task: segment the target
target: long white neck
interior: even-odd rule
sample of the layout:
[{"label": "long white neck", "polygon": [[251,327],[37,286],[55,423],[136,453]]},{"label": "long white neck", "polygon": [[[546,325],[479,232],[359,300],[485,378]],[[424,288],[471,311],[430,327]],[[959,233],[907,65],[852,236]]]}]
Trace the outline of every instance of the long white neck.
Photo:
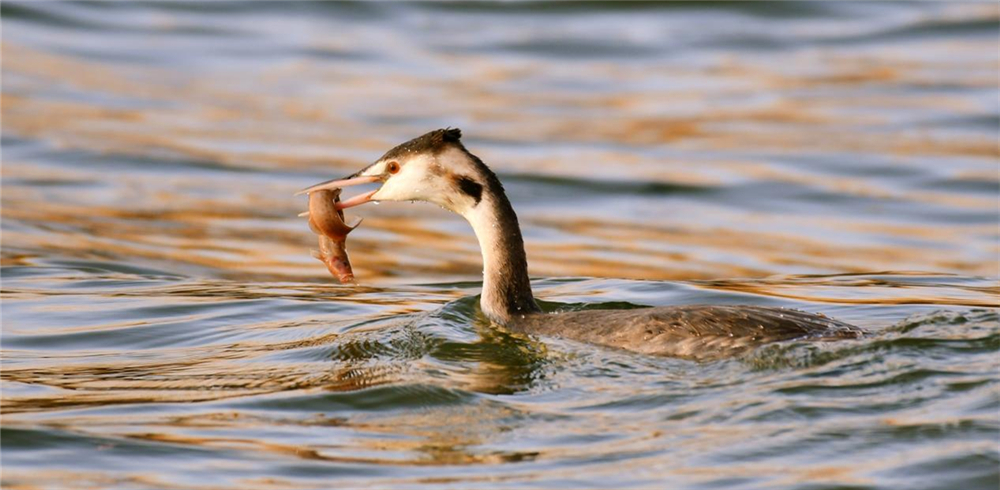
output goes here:
[{"label": "long white neck", "polygon": [[479,242],[483,258],[483,288],[481,298],[481,309],[494,322],[505,324],[521,316],[540,311],[532,295],[523,241],[516,215],[502,188],[498,185],[489,185],[484,189],[481,202],[462,214],[472,226]]}]

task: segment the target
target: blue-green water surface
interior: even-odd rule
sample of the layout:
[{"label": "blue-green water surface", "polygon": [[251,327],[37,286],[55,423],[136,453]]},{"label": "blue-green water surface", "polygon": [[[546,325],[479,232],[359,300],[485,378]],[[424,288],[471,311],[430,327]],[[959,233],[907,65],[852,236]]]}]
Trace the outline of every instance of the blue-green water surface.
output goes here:
[{"label": "blue-green water surface", "polygon": [[[813,2],[677,3],[582,2],[442,3],[226,2],[4,2],[2,6],[2,341],[0,455],[3,488],[199,489],[996,489],[1000,484],[1000,228],[997,136],[1000,132],[1000,8],[994,3]],[[300,217],[306,201],[292,193],[312,183],[352,173],[402,141],[445,125],[463,128],[465,144],[497,171],[519,215],[536,296],[547,311],[711,303],[785,306],[821,313],[862,327],[872,334],[856,341],[775,343],[734,358],[700,362],[645,356],[555,338],[512,336],[485,321],[478,307],[481,266],[478,245],[465,221],[427,204],[386,203],[356,208],[365,221],[348,243],[359,284],[338,285],[308,253],[316,239]]]}]

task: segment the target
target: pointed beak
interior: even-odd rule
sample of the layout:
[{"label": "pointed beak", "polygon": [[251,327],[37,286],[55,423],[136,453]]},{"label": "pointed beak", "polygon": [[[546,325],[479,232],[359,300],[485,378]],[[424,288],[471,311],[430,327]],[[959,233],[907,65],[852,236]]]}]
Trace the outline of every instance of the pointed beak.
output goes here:
[{"label": "pointed beak", "polygon": [[296,196],[309,193],[320,190],[329,189],[334,189],[357,185],[377,182],[383,180],[378,176],[362,176],[344,179],[336,179],[317,184],[299,191],[295,194]]},{"label": "pointed beak", "polygon": [[[296,196],[321,190],[334,189],[383,181],[380,176],[360,176],[344,179],[336,179],[317,184],[297,192]],[[364,193],[343,201],[337,202],[336,209],[344,209],[360,205],[370,201],[373,195],[378,192],[377,188],[376,190]]]},{"label": "pointed beak", "polygon": [[365,203],[371,201],[372,197],[379,191],[377,189],[353,197],[349,199],[336,203],[335,206],[338,210],[342,210],[348,208],[357,206]]}]

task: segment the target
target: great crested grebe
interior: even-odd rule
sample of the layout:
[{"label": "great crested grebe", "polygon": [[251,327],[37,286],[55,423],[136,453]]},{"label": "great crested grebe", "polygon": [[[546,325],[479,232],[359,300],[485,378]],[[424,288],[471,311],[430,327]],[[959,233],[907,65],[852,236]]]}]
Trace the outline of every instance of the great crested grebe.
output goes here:
[{"label": "great crested grebe", "polygon": [[300,194],[370,183],[382,183],[380,188],[337,203],[336,208],[342,209],[373,201],[428,201],[463,216],[471,225],[479,242],[484,264],[481,309],[489,319],[513,332],[555,336],[649,354],[694,358],[710,358],[769,342],[796,339],[830,340],[861,337],[865,331],[851,325],[822,316],[783,308],[750,306],[692,305],[621,310],[591,310],[544,314],[536,303],[531,290],[523,241],[516,215],[497,176],[461,143],[461,130],[450,128],[430,132],[391,149],[374,163],[347,178],[328,181],[302,190]]}]

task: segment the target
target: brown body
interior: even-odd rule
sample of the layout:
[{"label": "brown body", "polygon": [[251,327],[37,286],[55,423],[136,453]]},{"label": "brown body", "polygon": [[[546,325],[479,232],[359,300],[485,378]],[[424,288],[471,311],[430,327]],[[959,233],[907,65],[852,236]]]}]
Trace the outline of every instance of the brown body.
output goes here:
[{"label": "brown body", "polygon": [[353,282],[354,276],[346,249],[346,237],[357,225],[349,226],[345,223],[343,211],[337,209],[334,204],[339,201],[340,189],[322,190],[310,193],[309,198],[309,224],[312,231],[318,235],[319,249],[313,255],[324,263],[332,275],[342,283]]},{"label": "brown body", "polygon": [[783,308],[742,305],[683,305],[627,310],[589,310],[548,314],[537,313],[514,317],[506,327],[513,332],[560,337],[648,354],[699,360],[707,360],[728,357],[766,343],[791,340],[834,340],[860,338],[865,334],[862,329],[824,316]]}]

